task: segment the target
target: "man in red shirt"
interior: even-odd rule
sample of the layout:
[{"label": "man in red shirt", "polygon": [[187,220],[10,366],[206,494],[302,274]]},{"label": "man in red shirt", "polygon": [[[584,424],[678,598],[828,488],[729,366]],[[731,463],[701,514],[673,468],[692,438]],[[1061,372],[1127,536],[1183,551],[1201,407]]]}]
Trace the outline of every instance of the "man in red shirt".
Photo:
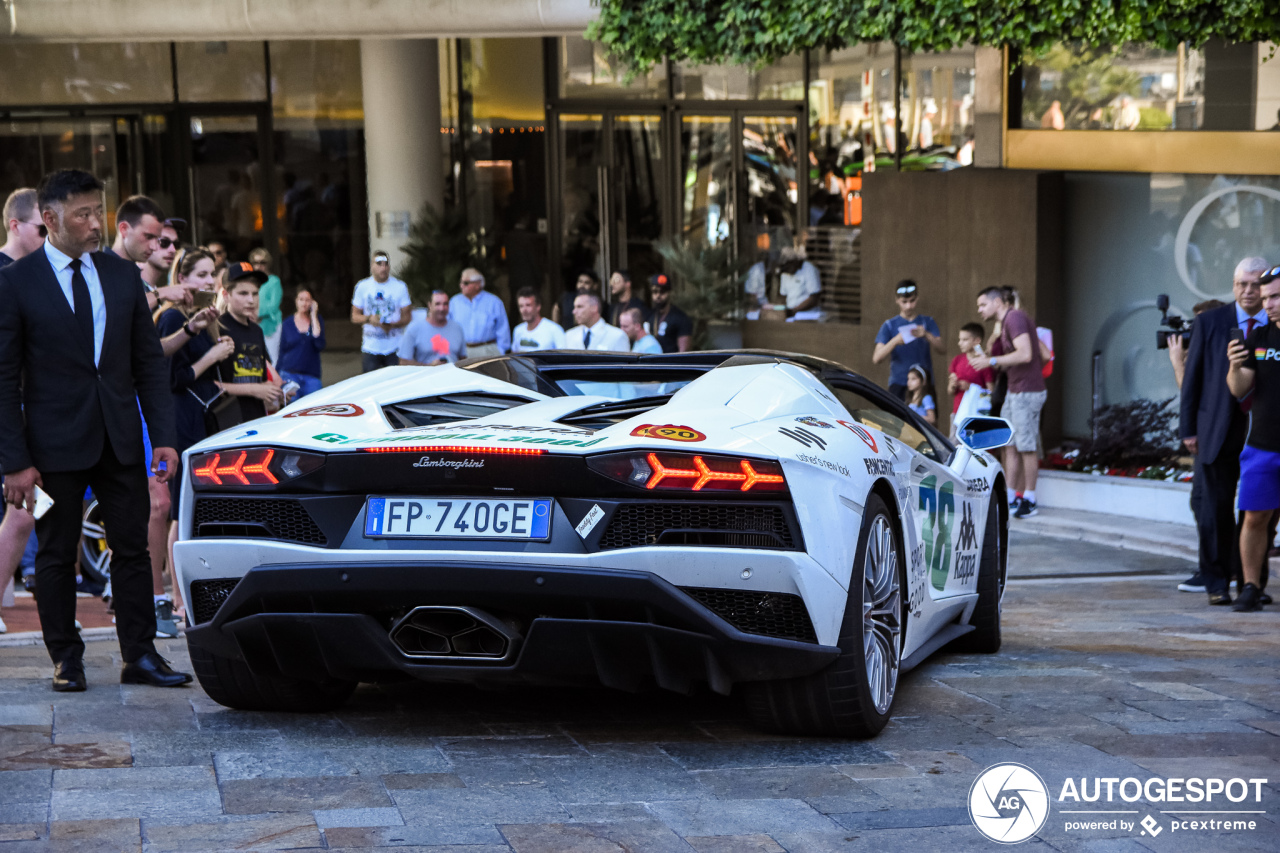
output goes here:
[{"label": "man in red shirt", "polygon": [[989,357],[973,354],[967,358],[975,370],[987,367],[1004,371],[1008,378],[1008,392],[1001,414],[1013,425],[1014,443],[1005,450],[1005,468],[1011,484],[1019,498],[1014,518],[1025,518],[1037,515],[1035,491],[1038,469],[1040,414],[1047,396],[1043,375],[1039,339],[1034,321],[1024,312],[1006,303],[1000,288],[992,287],[983,290],[977,297],[977,309],[984,320],[1000,319],[1002,355]]},{"label": "man in red shirt", "polygon": [[953,358],[949,365],[948,392],[953,395],[952,420],[952,435],[956,427],[955,418],[965,393],[973,385],[990,390],[994,382],[994,372],[988,367],[977,369],[969,363],[969,355],[982,355],[981,346],[984,330],[982,325],[975,322],[964,324],[959,333],[958,342],[960,353]]}]

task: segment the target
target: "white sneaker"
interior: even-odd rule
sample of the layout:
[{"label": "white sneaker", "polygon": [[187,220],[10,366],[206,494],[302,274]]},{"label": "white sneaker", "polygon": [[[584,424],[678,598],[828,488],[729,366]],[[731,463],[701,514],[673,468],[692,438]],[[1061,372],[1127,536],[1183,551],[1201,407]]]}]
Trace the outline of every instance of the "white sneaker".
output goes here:
[{"label": "white sneaker", "polygon": [[2,618],[0,618],[0,634],[7,633],[7,627],[4,622]]}]

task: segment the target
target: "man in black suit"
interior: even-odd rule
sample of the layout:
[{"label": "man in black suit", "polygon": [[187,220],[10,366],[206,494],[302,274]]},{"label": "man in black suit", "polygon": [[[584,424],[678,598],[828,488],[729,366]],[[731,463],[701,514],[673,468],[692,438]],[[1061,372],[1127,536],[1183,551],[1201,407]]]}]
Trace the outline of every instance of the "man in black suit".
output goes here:
[{"label": "man in black suit", "polygon": [[1259,279],[1269,266],[1262,257],[1245,258],[1237,265],[1233,280],[1234,303],[1200,314],[1194,323],[1181,393],[1180,435],[1188,450],[1195,455],[1194,477],[1201,483],[1197,520],[1199,539],[1199,572],[1178,587],[1185,591],[1207,591],[1210,605],[1230,605],[1229,579],[1241,574],[1235,506],[1236,489],[1240,472],[1240,457],[1248,427],[1248,417],[1225,383],[1229,365],[1227,350],[1232,335],[1237,329],[1247,336],[1268,322],[1262,303]]},{"label": "man in black suit", "polygon": [[80,170],[60,170],[44,177],[37,190],[40,215],[49,233],[44,247],[0,271],[0,468],[4,473],[4,497],[7,503],[32,511],[38,485],[55,501],[36,526],[39,545],[36,562],[37,604],[46,646],[54,663],[54,691],[84,691],[83,644],[75,628],[75,559],[81,525],[81,506],[86,487],[92,487],[100,505],[112,555],[112,577],[118,636],[123,657],[122,682],[174,687],[189,682],[191,676],[173,671],[153,647],[156,628],[147,542],[149,502],[139,404],[149,424],[157,479],[162,482],[179,472],[168,374],[136,264],[99,251],[105,224],[101,181]]}]

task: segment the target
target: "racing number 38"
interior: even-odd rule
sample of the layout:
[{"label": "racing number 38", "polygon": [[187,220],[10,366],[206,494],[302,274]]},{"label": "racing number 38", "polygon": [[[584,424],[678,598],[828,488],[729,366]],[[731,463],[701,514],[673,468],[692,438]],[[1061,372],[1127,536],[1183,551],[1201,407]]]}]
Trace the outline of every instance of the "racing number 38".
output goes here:
[{"label": "racing number 38", "polygon": [[929,567],[931,584],[937,590],[943,590],[949,575],[952,552],[951,529],[955,511],[953,483],[945,481],[939,490],[936,475],[929,475],[920,482],[919,489],[920,496],[919,508],[927,512],[923,532],[925,551],[925,564]]}]

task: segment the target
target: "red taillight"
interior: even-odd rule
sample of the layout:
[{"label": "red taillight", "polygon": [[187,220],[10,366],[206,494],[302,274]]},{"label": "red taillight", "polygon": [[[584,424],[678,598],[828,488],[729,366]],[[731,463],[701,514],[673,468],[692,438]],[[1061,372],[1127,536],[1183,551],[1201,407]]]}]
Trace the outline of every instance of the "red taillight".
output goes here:
[{"label": "red taillight", "polygon": [[234,489],[244,487],[272,487],[317,470],[324,465],[324,456],[297,451],[261,447],[239,448],[193,455],[190,459],[190,469],[193,486],[198,489]]},{"label": "red taillight", "polygon": [[542,455],[546,453],[546,449],[536,448],[510,447],[493,447],[458,445],[417,445],[405,446],[381,446],[360,448],[361,452],[378,453],[415,453],[446,452],[474,454],[522,455]]},{"label": "red taillight", "polygon": [[779,462],[706,454],[674,453],[655,451],[646,453],[610,454],[594,457],[588,460],[589,467],[606,476],[629,485],[653,491],[681,491],[784,492],[788,490]]}]

